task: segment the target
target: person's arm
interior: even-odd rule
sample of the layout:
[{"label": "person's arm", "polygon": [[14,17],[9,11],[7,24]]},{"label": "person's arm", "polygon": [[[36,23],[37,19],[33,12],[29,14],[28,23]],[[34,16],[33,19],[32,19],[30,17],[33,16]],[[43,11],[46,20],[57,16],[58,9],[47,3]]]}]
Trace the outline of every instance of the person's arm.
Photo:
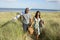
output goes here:
[{"label": "person's arm", "polygon": [[29,20],[30,26],[32,23],[32,18],[30,14],[29,15]]},{"label": "person's arm", "polygon": [[42,28],[44,28],[44,21],[41,19],[39,23],[39,26]]},{"label": "person's arm", "polygon": [[34,19],[32,18],[30,19],[31,27],[32,27],[34,23]]},{"label": "person's arm", "polygon": [[44,24],[44,21],[42,19],[40,20],[41,24]]},{"label": "person's arm", "polygon": [[18,15],[13,18],[15,20],[16,20],[21,16],[19,15]]},{"label": "person's arm", "polygon": [[20,14],[12,18],[12,21],[15,21],[19,19],[22,14],[21,12]]}]

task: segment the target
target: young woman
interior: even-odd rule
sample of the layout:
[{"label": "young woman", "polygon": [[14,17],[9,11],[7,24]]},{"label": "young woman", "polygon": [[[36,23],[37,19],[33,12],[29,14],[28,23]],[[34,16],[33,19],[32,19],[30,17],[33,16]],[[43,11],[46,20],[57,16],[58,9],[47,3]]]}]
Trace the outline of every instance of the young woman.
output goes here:
[{"label": "young woman", "polygon": [[36,35],[36,39],[38,40],[38,38],[40,34],[40,23],[42,23],[40,13],[41,12],[37,11],[33,19],[34,19],[34,31]]}]

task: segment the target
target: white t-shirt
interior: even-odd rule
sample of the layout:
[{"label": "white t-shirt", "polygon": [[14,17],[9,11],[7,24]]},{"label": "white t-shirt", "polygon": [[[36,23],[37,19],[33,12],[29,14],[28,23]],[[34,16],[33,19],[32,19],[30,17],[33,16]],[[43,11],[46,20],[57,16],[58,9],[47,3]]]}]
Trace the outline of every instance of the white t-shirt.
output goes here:
[{"label": "white t-shirt", "polygon": [[25,24],[29,24],[29,20],[31,19],[31,15],[29,13],[27,14],[23,14],[23,23]]},{"label": "white t-shirt", "polygon": [[29,24],[29,19],[30,21],[31,16],[28,12],[28,14],[25,14],[25,12],[23,12],[13,18],[12,20],[14,21],[18,19],[21,15],[24,16],[23,21],[21,21],[25,24]]}]

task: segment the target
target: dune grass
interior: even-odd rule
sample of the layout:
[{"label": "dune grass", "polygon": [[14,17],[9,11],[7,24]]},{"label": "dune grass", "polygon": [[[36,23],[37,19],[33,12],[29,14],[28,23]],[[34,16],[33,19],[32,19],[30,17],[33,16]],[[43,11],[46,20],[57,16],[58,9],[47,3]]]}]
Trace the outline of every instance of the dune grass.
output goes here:
[{"label": "dune grass", "polygon": [[[23,40],[22,35],[23,37],[23,34],[22,25],[20,21],[16,20],[16,22],[11,22],[10,20],[14,17],[16,16],[17,12],[0,12],[0,40]],[[60,40],[60,12],[41,12],[41,16],[45,23],[44,26],[45,31],[45,35],[42,35],[45,37],[42,37],[42,40]],[[34,13],[36,12],[31,12],[32,18],[35,14]],[[2,25],[3,25],[3,26],[2,27]]]}]

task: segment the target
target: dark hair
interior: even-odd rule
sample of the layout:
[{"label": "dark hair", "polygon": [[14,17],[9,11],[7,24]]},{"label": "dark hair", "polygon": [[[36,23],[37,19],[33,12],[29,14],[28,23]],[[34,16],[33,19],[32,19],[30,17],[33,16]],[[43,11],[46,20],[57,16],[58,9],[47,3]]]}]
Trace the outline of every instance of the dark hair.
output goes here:
[{"label": "dark hair", "polygon": [[37,11],[35,15],[35,17],[36,19],[39,12],[39,18],[41,18],[40,15],[40,11]]},{"label": "dark hair", "polygon": [[28,9],[30,8],[26,8],[25,10],[25,14],[27,10]]}]

